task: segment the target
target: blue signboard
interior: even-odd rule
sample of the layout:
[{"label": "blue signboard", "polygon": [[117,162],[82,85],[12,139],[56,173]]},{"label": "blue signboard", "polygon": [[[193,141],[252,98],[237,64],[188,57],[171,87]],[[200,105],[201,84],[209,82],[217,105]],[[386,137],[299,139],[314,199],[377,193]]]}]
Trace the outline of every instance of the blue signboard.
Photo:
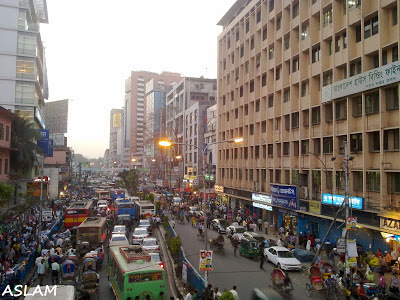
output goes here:
[{"label": "blue signboard", "polygon": [[252,193],[252,200],[255,201],[263,202],[268,203],[272,203],[271,197],[270,195],[266,195],[262,194]]},{"label": "blue signboard", "polygon": [[[345,197],[344,195],[335,195],[323,193],[322,198],[322,203],[324,204],[328,204],[332,205],[341,206],[343,201],[344,201]],[[349,206],[356,209],[360,209],[360,210],[364,209],[364,199],[361,197],[349,197]]]},{"label": "blue signboard", "polygon": [[297,187],[295,186],[281,185],[271,185],[272,204],[282,207],[296,210],[298,209],[297,192]]},{"label": "blue signboard", "polygon": [[270,211],[272,211],[272,206],[268,205],[255,202],[251,203],[253,204],[253,207],[264,209]]},{"label": "blue signboard", "polygon": [[39,129],[38,128],[39,135],[39,139],[41,140],[45,139],[43,140],[49,140],[49,130]]},{"label": "blue signboard", "polygon": [[43,151],[46,157],[53,157],[53,140],[50,140],[49,137],[49,130],[46,130],[38,129],[39,134],[39,138],[38,139],[37,144]]}]

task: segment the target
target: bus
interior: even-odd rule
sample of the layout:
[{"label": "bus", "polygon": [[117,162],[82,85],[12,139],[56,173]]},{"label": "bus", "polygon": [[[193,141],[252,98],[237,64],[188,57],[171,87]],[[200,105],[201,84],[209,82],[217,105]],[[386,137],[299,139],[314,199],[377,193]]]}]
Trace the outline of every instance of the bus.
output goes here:
[{"label": "bus", "polygon": [[148,201],[135,201],[135,214],[138,219],[147,218],[153,215],[155,215],[155,205],[152,203]]},{"label": "bus", "polygon": [[110,198],[110,192],[106,190],[102,189],[96,189],[94,193],[94,197],[98,199],[99,200]]},{"label": "bus", "polygon": [[109,284],[115,295],[116,299],[120,300],[135,299],[136,295],[145,300],[148,294],[152,300],[157,300],[161,291],[166,295],[166,276],[165,271],[159,263],[152,259],[150,255],[139,245],[133,245],[129,246],[111,246],[108,255],[108,260],[107,271]]},{"label": "bus", "polygon": [[88,217],[78,226],[77,233],[77,241],[85,241],[89,242],[91,248],[94,249],[102,245],[106,238],[107,234],[107,219],[104,217]]},{"label": "bus", "polygon": [[114,201],[118,198],[125,198],[125,190],[121,189],[111,189],[110,192],[112,200]]},{"label": "bus", "polygon": [[74,202],[71,206],[66,209],[65,214],[65,218],[64,225],[65,229],[70,229],[75,226],[79,226],[87,217],[92,216],[93,210],[93,202],[91,201],[77,201],[79,202]]},{"label": "bus", "polygon": [[135,203],[131,201],[128,199],[119,199],[121,200],[116,200],[114,204],[115,210],[116,215],[127,214],[128,214],[132,217],[135,217]]}]

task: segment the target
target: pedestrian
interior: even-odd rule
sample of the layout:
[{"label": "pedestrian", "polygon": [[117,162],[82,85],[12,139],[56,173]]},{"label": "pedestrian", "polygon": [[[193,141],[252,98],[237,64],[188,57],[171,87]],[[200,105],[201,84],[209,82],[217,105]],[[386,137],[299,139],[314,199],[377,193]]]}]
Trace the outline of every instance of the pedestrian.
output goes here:
[{"label": "pedestrian", "polygon": [[42,259],[38,265],[37,268],[37,273],[39,278],[40,284],[41,287],[43,284],[44,277],[45,275],[45,268],[44,259]]},{"label": "pedestrian", "polygon": [[194,291],[192,288],[186,296],[185,296],[184,300],[192,300],[193,298]]},{"label": "pedestrian", "polygon": [[335,255],[334,251],[330,251],[329,256],[328,256],[332,266],[336,265],[335,264],[334,261]]},{"label": "pedestrian", "polygon": [[282,226],[284,225],[282,225],[279,230],[279,235],[282,237],[283,236],[285,232],[285,228]]},{"label": "pedestrian", "polygon": [[213,293],[212,286],[213,285],[209,284],[208,285],[204,290],[202,294],[202,298],[200,299],[205,300],[212,300],[213,298]]},{"label": "pedestrian", "polygon": [[389,287],[389,291],[396,295],[400,294],[399,293],[399,279],[397,277],[397,273],[398,272],[394,271],[392,272],[392,276]]},{"label": "pedestrian", "polygon": [[385,251],[385,255],[386,254],[385,256],[386,266],[387,271],[391,265],[391,261],[392,259],[389,252],[387,251]]},{"label": "pedestrian", "polygon": [[260,217],[257,221],[258,225],[258,230],[261,231],[262,231],[262,228],[263,222],[261,218]]},{"label": "pedestrian", "polygon": [[218,287],[214,288],[214,296],[213,300],[217,300],[221,298],[222,295],[220,291],[219,293],[219,289],[217,288]]},{"label": "pedestrian", "polygon": [[311,251],[311,240],[309,239],[307,240],[306,249],[307,251]]},{"label": "pedestrian", "polygon": [[54,285],[58,284],[59,280],[59,276],[60,266],[57,262],[58,261],[54,261],[51,265],[52,273],[52,285]]},{"label": "pedestrian", "polygon": [[236,254],[238,247],[239,243],[238,236],[236,235],[234,235],[234,237],[232,241],[233,248],[234,252],[234,256],[236,256]]},{"label": "pedestrian", "polygon": [[269,222],[266,220],[264,223],[265,234],[269,235],[268,234]]},{"label": "pedestrian", "polygon": [[264,269],[263,267],[265,259],[264,254],[264,247],[265,249],[264,241],[263,241],[259,244],[259,248],[260,264],[260,269]]},{"label": "pedestrian", "polygon": [[237,291],[236,292],[237,287],[235,286],[233,286],[232,290],[229,291],[232,293],[232,294],[234,298],[234,300],[239,300],[239,297]]},{"label": "pedestrian", "polygon": [[176,221],[172,220],[169,222],[171,227],[174,228],[175,228],[175,222]]}]

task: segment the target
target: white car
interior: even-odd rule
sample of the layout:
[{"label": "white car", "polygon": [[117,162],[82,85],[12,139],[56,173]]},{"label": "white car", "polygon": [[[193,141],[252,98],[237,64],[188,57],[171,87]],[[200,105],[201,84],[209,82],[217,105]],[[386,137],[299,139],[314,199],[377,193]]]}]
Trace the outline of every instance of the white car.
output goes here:
[{"label": "white car", "polygon": [[132,237],[132,243],[136,244],[138,243],[142,243],[143,239],[149,237],[149,234],[147,229],[143,227],[137,227],[134,231]]},{"label": "white car", "polygon": [[244,231],[245,233],[245,228],[242,226],[238,225],[238,223],[232,223],[232,225],[228,227],[227,227],[226,231],[227,235],[228,238],[232,238],[233,236],[237,236],[239,240],[240,241],[241,241]]},{"label": "white car", "polygon": [[139,222],[139,228],[146,228],[148,231],[150,235],[152,232],[152,227],[150,221],[146,219],[141,219]]},{"label": "white car", "polygon": [[291,251],[285,247],[273,246],[274,247],[267,248],[264,250],[264,254],[267,259],[278,267],[284,270],[300,270],[302,267],[301,263],[298,259],[294,257]]},{"label": "white car", "polygon": [[143,241],[142,245],[144,250],[151,251],[155,251],[160,250],[160,248],[157,242],[156,238],[144,238]]},{"label": "white car", "polygon": [[115,246],[129,246],[129,242],[125,234],[113,234],[110,239],[109,244],[110,247]]},{"label": "white car", "polygon": [[125,234],[125,236],[127,232],[126,227],[125,225],[115,225],[112,231],[112,234]]}]

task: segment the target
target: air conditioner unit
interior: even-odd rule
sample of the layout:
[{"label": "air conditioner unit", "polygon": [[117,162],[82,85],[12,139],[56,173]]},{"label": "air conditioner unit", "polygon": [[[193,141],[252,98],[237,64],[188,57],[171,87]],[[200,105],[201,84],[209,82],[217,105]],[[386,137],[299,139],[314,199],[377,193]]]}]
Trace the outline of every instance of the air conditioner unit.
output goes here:
[{"label": "air conditioner unit", "polygon": [[308,199],[309,198],[308,195],[309,197],[308,192],[308,187],[304,186],[303,185],[300,189],[300,198],[304,199]]},{"label": "air conditioner unit", "polygon": [[253,188],[255,192],[259,192],[259,182],[253,182]]}]

